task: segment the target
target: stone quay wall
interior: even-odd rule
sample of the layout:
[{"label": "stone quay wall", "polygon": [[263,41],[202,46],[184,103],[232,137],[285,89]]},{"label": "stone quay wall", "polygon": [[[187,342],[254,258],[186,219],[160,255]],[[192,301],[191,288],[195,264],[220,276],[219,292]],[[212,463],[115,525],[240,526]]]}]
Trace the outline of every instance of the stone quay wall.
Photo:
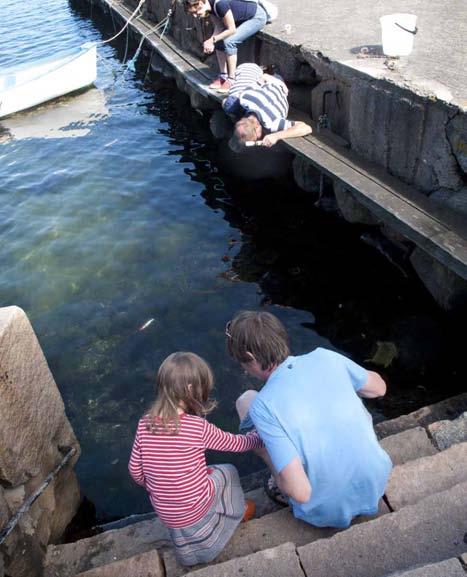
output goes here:
[{"label": "stone quay wall", "polygon": [[0,547],[0,576],[19,577],[35,577],[41,575],[43,560],[48,543],[56,543],[75,514],[80,502],[80,493],[73,467],[79,455],[80,448],[66,415],[63,402],[38,341],[26,315],[19,307],[0,308],[0,532],[4,529],[29,497],[42,485],[47,477],[63,459],[71,447],[77,451],[68,464],[64,466],[28,510],[19,517],[19,522]]}]

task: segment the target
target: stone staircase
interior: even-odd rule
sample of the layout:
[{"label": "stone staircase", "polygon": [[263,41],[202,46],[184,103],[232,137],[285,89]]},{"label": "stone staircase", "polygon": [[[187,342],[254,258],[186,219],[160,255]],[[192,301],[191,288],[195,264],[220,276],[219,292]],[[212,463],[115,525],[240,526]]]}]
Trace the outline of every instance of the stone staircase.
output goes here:
[{"label": "stone staircase", "polygon": [[262,488],[250,490],[246,495],[257,503],[257,518],[241,525],[221,555],[211,565],[188,568],[177,565],[166,530],[155,516],[69,544],[48,546],[43,577],[178,577],[183,575],[201,577],[224,577],[236,575],[240,577],[387,577],[394,575],[408,577],[449,577],[466,576],[467,568],[467,411],[467,393],[376,426],[382,444],[393,460],[395,466],[386,491],[386,499],[375,517],[358,519],[345,531],[313,527],[295,519],[288,508],[279,508],[266,497]]}]

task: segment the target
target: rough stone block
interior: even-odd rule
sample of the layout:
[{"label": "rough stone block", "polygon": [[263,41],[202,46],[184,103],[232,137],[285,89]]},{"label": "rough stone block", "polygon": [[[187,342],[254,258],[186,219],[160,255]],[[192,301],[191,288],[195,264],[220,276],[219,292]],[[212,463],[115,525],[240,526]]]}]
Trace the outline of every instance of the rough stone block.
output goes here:
[{"label": "rough stone block", "polygon": [[10,513],[13,514],[21,507],[25,499],[25,485],[20,485],[16,487],[8,489],[8,488],[4,490],[4,498],[8,506]]},{"label": "rough stone block", "polygon": [[385,438],[381,441],[381,445],[386,452],[390,455],[394,465],[399,465],[425,456],[434,455],[437,451],[426,432],[422,427],[416,427]]},{"label": "rough stone block", "polygon": [[389,144],[388,139],[391,119],[392,101],[393,96],[390,92],[363,80],[354,79],[351,86],[349,113],[349,131],[351,147],[368,160],[373,161],[386,168],[388,160],[388,150]]},{"label": "rough stone block", "polygon": [[54,507],[50,525],[50,534],[48,543],[54,543],[58,541],[71,521],[80,504],[81,498],[80,490],[77,478],[75,472],[69,467],[65,467],[51,484],[51,491],[53,491]]},{"label": "rough stone block", "polygon": [[312,118],[317,122],[320,115],[326,114],[331,124],[330,129],[335,133],[348,140],[349,138],[349,127],[350,87],[342,82],[335,79],[320,82],[311,92],[311,106]]},{"label": "rough stone block", "polygon": [[417,274],[425,286],[439,305],[446,310],[450,310],[464,305],[467,299],[467,282],[430,255],[421,249],[416,247],[410,256],[410,260]]},{"label": "rough stone block", "polygon": [[335,181],[334,184],[334,191],[338,207],[345,220],[351,223],[359,223],[367,225],[378,225],[378,220],[369,210],[356,200],[351,191],[342,186],[339,182]]},{"label": "rough stone block", "polygon": [[429,495],[446,490],[455,485],[467,481],[467,443],[461,443],[434,455],[425,457],[397,466],[393,470],[386,489],[386,496],[392,508],[398,510],[405,506],[414,504]]},{"label": "rough stone block", "polygon": [[467,114],[459,112],[453,119],[448,122],[446,129],[447,136],[453,153],[464,173],[467,173]]},{"label": "rough stone block", "polygon": [[248,556],[234,559],[222,564],[210,566],[187,573],[187,577],[230,577],[234,575],[240,575],[244,577],[303,577],[303,572],[301,568],[294,543],[287,543],[272,549],[268,549]]},{"label": "rough stone block", "polygon": [[145,553],[105,565],[78,574],[76,577],[120,577],[124,575],[134,577],[164,577],[165,573],[161,558],[156,550],[152,550]]},{"label": "rough stone block", "polygon": [[320,186],[320,171],[302,158],[298,156],[294,157],[292,165],[293,169],[294,178],[299,187],[306,191],[315,193],[319,192]]},{"label": "rough stone block", "polygon": [[459,417],[452,421],[446,420],[437,422],[429,425],[428,429],[439,450],[444,450],[457,443],[467,442],[467,412],[465,412]]},{"label": "rough stone block", "polygon": [[382,422],[375,425],[375,430],[377,434],[378,438],[382,439],[388,436],[397,434],[401,432],[418,426],[418,423],[411,413],[408,415],[403,415],[394,419],[387,420]]},{"label": "rough stone block", "polygon": [[297,549],[303,569],[308,576],[317,577],[381,577],[418,565],[437,562],[460,555],[467,551],[467,545],[464,541],[465,523],[467,516],[467,483],[463,483],[443,492],[427,497],[415,505],[405,507],[399,511],[360,525],[356,525],[330,538]]},{"label": "rough stone block", "polygon": [[[16,306],[0,309],[0,443],[3,449],[0,455],[0,479],[16,486],[41,473],[45,461],[53,450],[56,465],[60,460],[61,456],[58,445],[79,447],[65,414],[64,405],[34,332],[24,312]],[[56,436],[59,429],[62,435],[60,439]]]},{"label": "rough stone block", "polygon": [[467,410],[467,392],[466,392],[444,400],[434,404],[423,407],[411,413],[413,417],[418,423],[421,426],[425,427],[435,422],[447,419],[453,420],[458,417]]},{"label": "rough stone block", "polygon": [[445,208],[449,212],[461,215],[464,217],[467,216],[467,187],[465,187],[456,192],[449,189],[443,188],[437,190],[430,194],[430,199],[435,201],[441,209]]},{"label": "rough stone block", "polygon": [[432,423],[447,419],[453,420],[467,410],[467,392],[462,394],[449,398],[434,404],[423,407],[407,415],[405,415],[376,424],[375,429],[379,439],[419,426],[425,427]]},{"label": "rough stone block", "polygon": [[391,102],[390,121],[388,125],[388,144],[387,167],[390,173],[408,182],[412,182],[413,180],[422,143],[425,115],[425,106],[418,102],[395,93]]},{"label": "rough stone block", "polygon": [[458,559],[449,559],[439,563],[431,564],[401,572],[387,577],[461,577],[465,577],[465,573]]},{"label": "rough stone block", "polygon": [[8,504],[4,496],[4,492],[2,487],[0,487],[0,531],[7,524],[9,520],[11,515]]},{"label": "rough stone block", "polygon": [[450,120],[446,108],[432,104],[428,107],[425,116],[423,138],[413,182],[417,186],[427,192],[431,192],[441,187],[457,190],[462,187],[462,181],[460,171],[446,134],[446,126]]},{"label": "rough stone block", "polygon": [[159,519],[156,518],[138,523],[116,530],[108,531],[98,535],[72,543],[60,545],[50,545],[47,549],[47,554],[44,566],[44,577],[70,577],[78,573],[87,571],[91,569],[140,554],[170,544],[168,532]]}]

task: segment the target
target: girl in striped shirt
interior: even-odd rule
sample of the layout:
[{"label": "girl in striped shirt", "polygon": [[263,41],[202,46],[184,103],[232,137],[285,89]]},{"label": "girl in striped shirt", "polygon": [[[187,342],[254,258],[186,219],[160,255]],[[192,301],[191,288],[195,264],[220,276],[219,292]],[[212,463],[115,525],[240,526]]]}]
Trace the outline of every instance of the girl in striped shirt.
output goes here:
[{"label": "girl in striped shirt", "polygon": [[203,418],[216,405],[209,397],[213,387],[213,376],[209,365],[195,353],[177,352],[168,356],[160,366],[157,376],[157,397],[150,411],[139,420],[129,464],[129,472],[135,482],[146,488],[155,511],[164,524],[168,527],[178,561],[185,566],[210,562],[220,553],[243,518],[251,518],[254,512],[254,503],[245,501],[237,470],[231,465],[217,465],[207,468],[204,452],[208,449],[223,451],[242,452],[264,446],[256,432],[245,435],[237,435],[223,431]]}]

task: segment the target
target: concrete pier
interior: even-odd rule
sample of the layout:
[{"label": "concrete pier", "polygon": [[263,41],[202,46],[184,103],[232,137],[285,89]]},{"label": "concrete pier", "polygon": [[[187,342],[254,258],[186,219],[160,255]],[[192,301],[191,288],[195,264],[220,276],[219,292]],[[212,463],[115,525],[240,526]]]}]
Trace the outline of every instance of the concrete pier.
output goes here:
[{"label": "concrete pier", "polygon": [[[462,39],[467,27],[467,6],[460,0],[454,0],[445,12],[434,0],[401,2],[360,0],[350,6],[339,0],[322,7],[302,0],[293,4],[278,0],[279,17],[243,47],[238,60],[275,64],[289,85],[293,117],[310,120],[315,132],[308,137],[288,140],[283,144],[296,156],[293,165],[296,181],[304,189],[315,193],[320,187],[320,172],[332,180],[339,209],[346,220],[376,227],[410,256],[411,264],[437,302],[446,310],[466,304],[467,297],[467,128],[466,71],[463,64],[467,55]],[[146,0],[141,15],[130,25],[136,36],[147,34],[148,47],[153,49],[153,67],[175,78],[177,85],[188,93],[195,108],[209,112],[219,106],[220,96],[206,88],[215,70],[214,56],[205,60],[201,50],[202,40],[210,35],[209,23],[196,20],[185,14],[180,3],[169,0]],[[394,61],[395,69],[390,69],[382,52],[379,16],[402,10],[418,14],[418,29],[412,55]],[[125,21],[137,5],[136,0],[127,0],[123,3],[99,0],[99,5]],[[165,17],[174,5],[170,35],[162,40],[151,32],[151,25]]]}]

